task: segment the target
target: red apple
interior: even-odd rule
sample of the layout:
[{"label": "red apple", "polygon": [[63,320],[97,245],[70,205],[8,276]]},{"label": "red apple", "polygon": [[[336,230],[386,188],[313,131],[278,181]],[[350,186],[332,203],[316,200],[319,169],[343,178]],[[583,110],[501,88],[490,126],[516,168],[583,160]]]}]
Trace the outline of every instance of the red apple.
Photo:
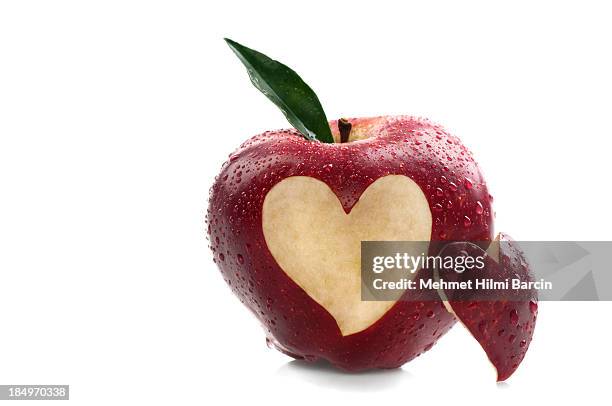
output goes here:
[{"label": "red apple", "polygon": [[360,294],[360,240],[491,241],[493,234],[493,220],[488,191],[477,164],[465,146],[441,127],[423,119],[405,116],[349,119],[352,129],[346,142],[341,142],[336,121],[330,123],[336,143],[324,143],[307,140],[294,130],[271,131],[252,137],[230,156],[212,186],[207,218],[210,244],[223,277],[243,303],[258,317],[265,329],[268,341],[281,351],[296,358],[309,360],[324,359],[341,368],[349,370],[398,367],[431,348],[456,322],[440,300],[422,300],[407,293],[397,302],[362,302]]}]

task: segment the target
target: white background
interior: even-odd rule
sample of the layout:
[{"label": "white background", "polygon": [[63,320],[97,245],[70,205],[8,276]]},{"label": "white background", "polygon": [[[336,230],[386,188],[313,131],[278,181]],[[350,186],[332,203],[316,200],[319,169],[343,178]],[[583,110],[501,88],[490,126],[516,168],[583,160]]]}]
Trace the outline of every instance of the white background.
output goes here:
[{"label": "white background", "polygon": [[550,404],[606,397],[610,362],[610,303],[542,303],[534,341],[521,367],[507,383],[498,385],[481,348],[457,325],[433,350],[399,370],[353,375],[304,366],[266,347],[259,325],[226,287],[212,261],[205,239],[204,214],[209,186],[227,155],[245,139],[264,130],[288,126],[282,114],[250,85],[244,69],[222,40],[225,35],[291,65],[316,90],[330,118],[390,114],[421,114],[445,125],[470,147],[483,168],[496,200],[497,228],[521,240],[610,239],[610,154],[612,90],[611,11],[604,2],[465,1],[393,2],[381,1],[240,2],[130,1],[5,1],[0,4],[0,384],[70,384],[72,404],[222,404],[230,401],[253,404],[409,403]]}]

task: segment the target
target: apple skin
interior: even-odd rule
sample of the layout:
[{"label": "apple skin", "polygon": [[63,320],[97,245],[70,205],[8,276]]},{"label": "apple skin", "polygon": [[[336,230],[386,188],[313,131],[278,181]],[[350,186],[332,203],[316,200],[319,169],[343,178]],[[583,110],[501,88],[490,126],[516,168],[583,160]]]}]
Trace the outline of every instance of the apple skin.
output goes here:
[{"label": "apple skin", "polygon": [[[431,241],[491,241],[493,234],[493,218],[490,195],[479,169],[470,152],[460,142],[441,127],[423,119],[406,116],[387,117],[350,119],[355,135],[360,132],[372,134],[371,138],[345,143],[328,144],[306,140],[294,130],[282,130],[263,133],[252,138],[241,145],[223,166],[211,189],[207,217],[209,240],[217,264],[225,280],[239,298],[258,318],[264,327],[269,343],[284,353],[296,358],[312,361],[322,358],[343,369],[353,371],[375,368],[396,368],[430,349],[454,324],[455,320],[439,299],[411,297],[410,301],[399,300],[384,315],[368,328],[352,335],[342,336],[335,319],[296,284],[278,265],[268,249],[262,230],[262,208],[266,194],[280,181],[291,176],[309,176],[326,183],[336,195],[348,214],[365,189],[378,178],[388,175],[406,175],[418,184],[425,195],[432,213]],[[338,142],[337,120],[329,123]]]},{"label": "apple skin", "polygon": [[[454,314],[481,345],[497,372],[497,381],[504,381],[514,373],[524,358],[531,342],[536,324],[538,308],[538,293],[536,289],[508,290],[501,296],[496,290],[444,291]],[[460,243],[446,250],[444,255],[457,256],[462,251],[473,257],[484,256],[485,266],[481,271],[474,271],[461,274],[451,272],[444,277],[448,280],[463,281],[473,278],[501,281],[518,278],[521,282],[534,282],[534,275],[519,245],[506,234],[500,233],[498,246],[499,256],[497,260],[477,246]]]}]

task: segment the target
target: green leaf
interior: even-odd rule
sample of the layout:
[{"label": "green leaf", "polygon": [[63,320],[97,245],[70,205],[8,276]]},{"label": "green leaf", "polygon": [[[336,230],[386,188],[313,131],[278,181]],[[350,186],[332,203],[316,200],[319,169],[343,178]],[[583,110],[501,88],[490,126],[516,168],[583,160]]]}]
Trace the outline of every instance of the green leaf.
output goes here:
[{"label": "green leaf", "polygon": [[291,125],[307,138],[327,143],[335,143],[324,111],[315,93],[293,70],[281,63],[272,59],[261,53],[246,47],[232,40],[224,38],[228,45],[246,67],[252,83],[258,89],[280,108]]}]

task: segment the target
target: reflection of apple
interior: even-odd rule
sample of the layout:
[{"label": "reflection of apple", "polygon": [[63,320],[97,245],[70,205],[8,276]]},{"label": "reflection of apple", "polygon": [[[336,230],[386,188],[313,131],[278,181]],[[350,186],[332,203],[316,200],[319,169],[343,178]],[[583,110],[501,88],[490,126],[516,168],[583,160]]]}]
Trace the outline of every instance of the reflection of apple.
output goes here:
[{"label": "reflection of apple", "polygon": [[[241,300],[263,322],[270,344],[290,356],[311,360],[323,358],[344,369],[354,370],[397,367],[426,351],[454,324],[454,318],[439,301],[362,302],[360,294],[360,240],[458,240],[491,241],[493,230],[490,197],[479,169],[471,154],[458,140],[440,127],[422,119],[401,116],[349,119],[352,128],[345,122],[332,122],[336,144],[309,141],[293,130],[266,132],[247,141],[225,163],[211,190],[208,218],[211,247],[224,278]],[[340,124],[343,138],[336,128]]]}]

